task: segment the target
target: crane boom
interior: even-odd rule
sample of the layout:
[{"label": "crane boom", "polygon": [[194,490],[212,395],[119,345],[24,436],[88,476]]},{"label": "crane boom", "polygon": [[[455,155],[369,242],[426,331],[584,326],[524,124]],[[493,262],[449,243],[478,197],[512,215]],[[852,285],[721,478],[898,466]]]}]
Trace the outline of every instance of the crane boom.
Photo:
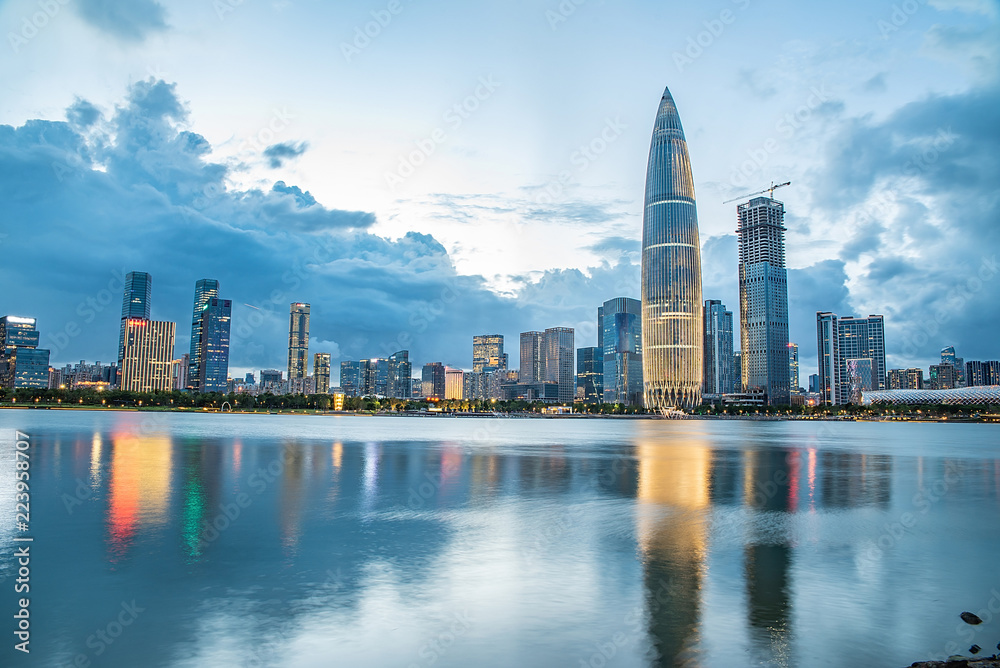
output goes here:
[{"label": "crane boom", "polygon": [[772,180],[771,186],[760,191],[734,198],[723,202],[723,204],[727,204],[752,197],[758,195],[769,193],[769,197],[773,200],[773,194],[776,189],[791,185],[790,181],[779,184],[775,184]]}]

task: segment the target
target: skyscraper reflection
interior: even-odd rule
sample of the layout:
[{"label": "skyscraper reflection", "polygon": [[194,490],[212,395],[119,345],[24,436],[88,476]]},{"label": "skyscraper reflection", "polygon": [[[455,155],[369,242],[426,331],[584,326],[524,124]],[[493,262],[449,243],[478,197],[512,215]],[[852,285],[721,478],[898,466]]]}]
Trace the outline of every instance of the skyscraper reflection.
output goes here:
[{"label": "skyscraper reflection", "polygon": [[[164,436],[140,436],[133,432],[112,434],[112,449],[109,476],[109,489],[106,525],[108,529],[108,546],[111,561],[117,562],[127,554],[139,530],[167,523],[170,494],[172,445],[170,439]],[[95,474],[94,465],[100,466],[101,444],[99,436],[91,452],[92,478],[99,480],[99,473]]]}]

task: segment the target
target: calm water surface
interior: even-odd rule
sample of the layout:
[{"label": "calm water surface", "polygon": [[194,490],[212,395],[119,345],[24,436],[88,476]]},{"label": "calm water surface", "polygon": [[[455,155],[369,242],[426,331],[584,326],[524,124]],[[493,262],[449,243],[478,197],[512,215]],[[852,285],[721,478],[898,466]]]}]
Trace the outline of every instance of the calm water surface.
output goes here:
[{"label": "calm water surface", "polygon": [[[989,652],[999,640],[1000,583],[1000,429],[989,425],[786,422],[452,419],[205,415],[0,410],[0,616],[1,666],[476,666],[901,666],[980,644]],[[31,655],[14,651],[16,550],[14,428],[31,435]],[[957,619],[962,610],[981,611],[988,622],[973,629]]]}]

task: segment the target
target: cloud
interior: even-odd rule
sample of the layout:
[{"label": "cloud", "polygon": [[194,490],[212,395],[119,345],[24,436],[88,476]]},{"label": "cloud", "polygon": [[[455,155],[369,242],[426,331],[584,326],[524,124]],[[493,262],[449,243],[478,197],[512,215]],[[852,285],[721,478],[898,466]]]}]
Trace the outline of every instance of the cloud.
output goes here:
[{"label": "cloud", "polygon": [[83,129],[89,128],[97,122],[101,117],[101,112],[96,106],[85,100],[77,98],[73,105],[68,108],[66,115],[69,122],[76,127]]},{"label": "cloud", "polygon": [[167,30],[164,7],[155,0],[76,0],[78,11],[83,19],[95,27],[124,41],[133,42],[141,42],[151,33]]},{"label": "cloud", "polygon": [[287,159],[295,158],[303,154],[308,148],[308,144],[305,142],[296,143],[292,142],[284,142],[268,146],[263,153],[264,157],[268,158],[268,163],[271,168],[280,168]]},{"label": "cloud", "polygon": [[887,91],[886,74],[885,72],[881,72],[866,81],[862,87],[865,92],[872,93],[883,93]]}]

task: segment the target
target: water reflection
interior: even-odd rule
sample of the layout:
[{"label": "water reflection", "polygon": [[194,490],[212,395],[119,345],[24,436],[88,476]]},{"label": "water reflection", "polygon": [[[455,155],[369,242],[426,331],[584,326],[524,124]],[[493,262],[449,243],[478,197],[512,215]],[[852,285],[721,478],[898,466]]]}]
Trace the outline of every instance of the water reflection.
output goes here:
[{"label": "water reflection", "polygon": [[[108,549],[111,561],[116,562],[126,556],[137,533],[144,528],[148,529],[167,523],[172,467],[172,451],[170,439],[163,436],[139,436],[132,432],[112,434],[111,460],[108,485],[109,489],[106,525],[108,532]],[[96,446],[91,453],[92,472],[95,457],[100,460],[100,436],[94,438]]]}]

